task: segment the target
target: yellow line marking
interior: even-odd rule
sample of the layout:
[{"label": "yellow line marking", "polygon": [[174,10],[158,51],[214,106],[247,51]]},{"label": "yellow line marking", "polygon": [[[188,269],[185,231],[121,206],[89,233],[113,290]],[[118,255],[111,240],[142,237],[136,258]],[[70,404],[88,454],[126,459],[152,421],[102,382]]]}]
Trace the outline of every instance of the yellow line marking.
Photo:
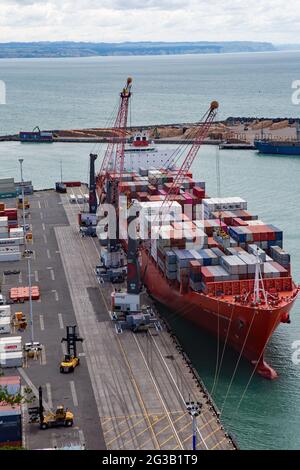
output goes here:
[{"label": "yellow line marking", "polygon": [[213,421],[215,421],[215,418],[214,417],[212,418],[201,426],[199,429],[200,430],[204,429],[204,427],[205,427]]},{"label": "yellow line marking", "polygon": [[191,426],[192,425],[191,420],[190,422],[186,424],[183,428],[182,428],[177,432],[181,432],[189,426]]},{"label": "yellow line marking", "polygon": [[183,412],[182,416],[179,417],[174,420],[173,423],[175,423],[180,420],[184,417],[188,415],[184,412]]},{"label": "yellow line marking", "polygon": [[219,430],[220,428],[219,427],[214,430],[204,438],[204,442],[205,441]]},{"label": "yellow line marking", "polygon": [[116,426],[120,426],[128,420],[126,417],[124,420],[120,422],[116,422],[108,431],[107,429],[104,433],[103,432],[104,436],[115,429]]},{"label": "yellow line marking", "polygon": [[219,446],[223,441],[227,439],[226,437],[223,437],[223,439],[213,446],[210,450],[212,450]]},{"label": "yellow line marking", "polygon": [[183,440],[183,443],[192,438],[193,434],[191,434],[191,435],[187,437],[187,438]]},{"label": "yellow line marking", "polygon": [[105,424],[113,419],[112,417],[105,419],[105,421],[101,422],[101,417],[100,420],[102,426],[105,425]]},{"label": "yellow line marking", "polygon": [[171,440],[172,439],[176,439],[174,435],[171,435],[170,437],[160,444],[161,446],[161,447]]},{"label": "yellow line marking", "polygon": [[127,433],[132,429],[138,424],[144,420],[145,419],[143,416],[143,418],[136,422],[133,426],[129,427],[121,433],[119,434],[113,439],[106,444],[109,445],[111,444],[119,438],[123,436],[123,435]]},{"label": "yellow line marking", "polygon": [[165,430],[170,427],[170,425],[169,423],[166,427],[161,430],[156,434],[157,436]]},{"label": "yellow line marking", "polygon": [[[125,446],[127,444],[132,441],[139,436],[148,430],[151,427],[148,427],[146,428],[142,431],[137,434],[132,438],[127,441],[123,442],[125,443],[121,445],[120,448]],[[154,423],[155,426],[159,421],[160,421],[166,417],[164,415],[163,417],[159,419],[159,420]]]}]

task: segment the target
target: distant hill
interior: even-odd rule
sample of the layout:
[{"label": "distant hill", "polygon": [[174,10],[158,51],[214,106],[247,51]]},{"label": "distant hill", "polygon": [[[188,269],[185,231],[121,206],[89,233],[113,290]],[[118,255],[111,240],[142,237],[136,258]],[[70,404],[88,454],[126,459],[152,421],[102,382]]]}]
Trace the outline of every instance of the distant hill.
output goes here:
[{"label": "distant hill", "polygon": [[0,58],[30,58],[63,57],[115,56],[144,55],[196,54],[219,53],[250,52],[256,52],[273,51],[277,50],[272,43],[264,42],[253,42],[243,41],[221,42],[208,42],[204,41],[198,42],[135,42],[113,43],[73,42],[66,42],[26,42],[0,43]]}]

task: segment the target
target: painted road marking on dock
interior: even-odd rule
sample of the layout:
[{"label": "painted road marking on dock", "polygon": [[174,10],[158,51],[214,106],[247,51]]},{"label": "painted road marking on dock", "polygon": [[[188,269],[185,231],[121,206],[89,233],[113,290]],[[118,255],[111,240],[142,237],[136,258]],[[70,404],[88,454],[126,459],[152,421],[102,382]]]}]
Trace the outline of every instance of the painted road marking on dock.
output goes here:
[{"label": "painted road marking on dock", "polygon": [[42,314],[39,316],[40,323],[40,327],[43,332],[45,328],[44,325],[44,318]]},{"label": "painted road marking on dock", "polygon": [[21,285],[22,281],[22,272],[20,272],[19,277],[19,282]]},{"label": "painted road marking on dock", "polygon": [[73,402],[75,407],[78,407],[78,399],[77,395],[74,381],[70,381],[70,385],[71,391]]},{"label": "painted road marking on dock", "polygon": [[53,408],[52,396],[51,389],[51,385],[50,383],[46,383],[46,388],[47,392],[48,402],[50,409]]},{"label": "painted road marking on dock", "polygon": [[225,437],[218,442],[212,447],[211,448],[210,450],[213,450],[217,447],[228,438],[226,437]]},{"label": "painted road marking on dock", "polygon": [[67,354],[66,347],[65,343],[63,341],[61,344],[63,355],[64,356]]},{"label": "painted road marking on dock", "polygon": [[79,437],[80,442],[82,446],[85,446],[85,437],[83,432],[80,428],[78,431]]},{"label": "painted road marking on dock", "polygon": [[48,243],[46,234],[43,235],[44,241],[44,243],[47,244]]},{"label": "painted road marking on dock", "polygon": [[38,272],[36,269],[34,272],[35,282],[39,282]]},{"label": "painted road marking on dock", "polygon": [[45,225],[46,224],[42,223],[42,228],[44,232],[45,230]]},{"label": "painted road marking on dock", "polygon": [[40,201],[38,201],[38,205],[39,209],[41,209],[41,205]]},{"label": "painted road marking on dock", "polygon": [[53,294],[54,292],[55,300],[58,301],[59,299],[58,292],[56,290],[52,290]]},{"label": "painted road marking on dock", "polygon": [[144,354],[136,337],[134,335],[133,337],[139,350],[145,365],[147,369],[156,391],[157,395],[158,396],[163,407],[167,415],[175,437],[181,449],[184,449],[181,440],[173,423],[171,417],[170,419],[169,413],[164,400],[161,394],[156,381],[153,375],[145,358]]},{"label": "painted road marking on dock", "polygon": [[53,282],[55,280],[55,276],[54,271],[53,269],[50,270],[50,275]]},{"label": "painted road marking on dock", "polygon": [[46,353],[45,347],[43,345],[41,353],[41,365],[45,365],[47,364]]},{"label": "painted road marking on dock", "polygon": [[50,251],[51,250],[47,249],[47,256],[49,260],[51,257]]},{"label": "painted road marking on dock", "polygon": [[40,212],[40,218],[43,219],[43,214],[44,213]]},{"label": "painted road marking on dock", "polygon": [[63,318],[61,313],[58,313],[58,318],[60,329],[64,329]]},{"label": "painted road marking on dock", "polygon": [[[168,372],[173,383],[174,383],[175,387],[181,398],[184,403],[185,403],[184,397],[183,396],[175,380],[174,379],[173,375],[168,366],[155,340],[155,339],[151,333],[149,333],[152,340]],[[206,449],[206,450],[210,450],[209,449],[199,430],[198,426],[197,425],[197,430],[200,438],[202,442]],[[135,339],[137,342],[136,338]]]}]

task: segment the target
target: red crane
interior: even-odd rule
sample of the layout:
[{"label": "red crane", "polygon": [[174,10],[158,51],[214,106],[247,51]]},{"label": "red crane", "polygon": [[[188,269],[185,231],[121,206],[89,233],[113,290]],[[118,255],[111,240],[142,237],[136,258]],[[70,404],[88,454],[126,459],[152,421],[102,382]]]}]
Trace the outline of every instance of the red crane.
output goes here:
[{"label": "red crane", "polygon": [[117,137],[113,137],[108,144],[101,166],[97,179],[97,191],[100,202],[103,193],[105,180],[108,176],[109,171],[113,171],[119,175],[118,181],[121,182],[124,166],[124,152],[126,131],[128,116],[129,102],[131,95],[132,78],[129,77],[124,88],[123,89],[120,94],[120,103],[116,119],[113,128],[117,135]]},{"label": "red crane", "polygon": [[216,116],[219,105],[217,101],[212,101],[209,108],[204,115],[198,128],[195,136],[194,141],[185,158],[172,183],[162,203],[162,207],[166,205],[171,206],[172,202],[172,195],[177,194],[179,191],[195,159],[200,148],[208,134],[210,128]]}]

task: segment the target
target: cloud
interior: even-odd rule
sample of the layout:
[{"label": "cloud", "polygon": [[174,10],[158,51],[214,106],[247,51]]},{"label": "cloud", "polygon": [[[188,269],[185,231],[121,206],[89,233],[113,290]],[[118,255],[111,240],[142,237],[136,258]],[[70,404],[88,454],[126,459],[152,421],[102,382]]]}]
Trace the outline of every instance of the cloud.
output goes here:
[{"label": "cloud", "polygon": [[243,0],[196,0],[47,0],[1,0],[0,37],[1,42],[17,41],[64,40],[107,42],[136,41],[159,41],[236,40],[253,40],[277,42],[300,42],[299,32],[300,28],[300,11],[298,7],[298,0],[285,1],[281,0],[255,0],[248,4]]}]

